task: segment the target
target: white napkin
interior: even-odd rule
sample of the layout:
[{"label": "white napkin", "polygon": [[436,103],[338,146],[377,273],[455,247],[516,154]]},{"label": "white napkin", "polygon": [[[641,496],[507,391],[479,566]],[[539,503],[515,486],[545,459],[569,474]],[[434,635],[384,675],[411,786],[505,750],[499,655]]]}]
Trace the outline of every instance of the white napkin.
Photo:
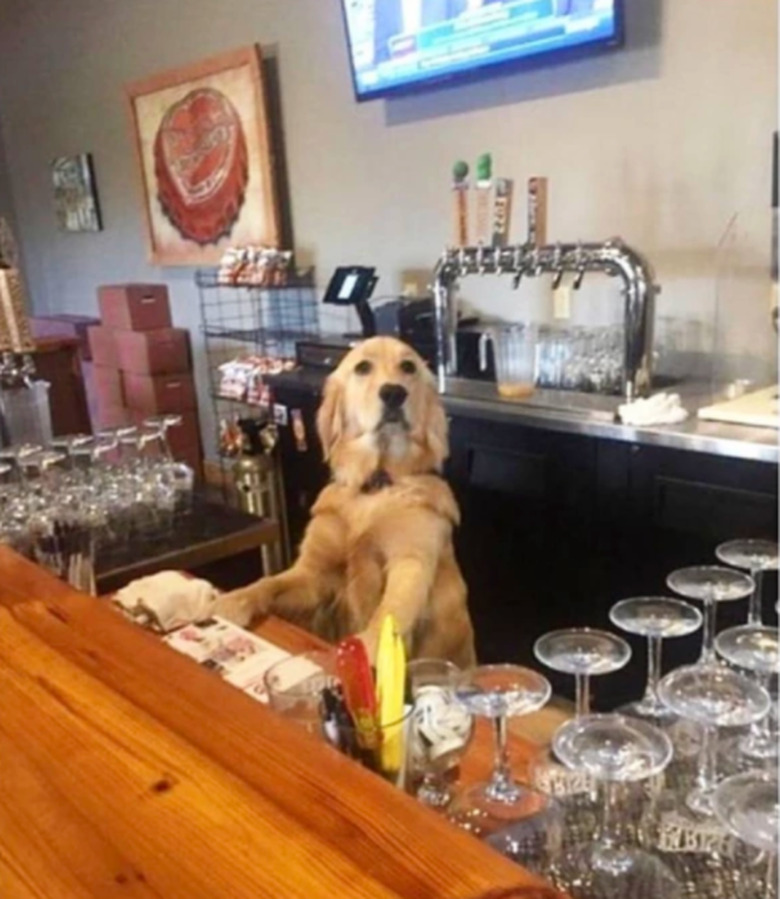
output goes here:
[{"label": "white napkin", "polygon": [[619,417],[624,424],[638,427],[663,424],[677,424],[687,419],[689,413],[681,404],[679,394],[659,393],[647,399],[638,399],[631,403],[622,404],[618,408]]},{"label": "white napkin", "polygon": [[149,612],[153,613],[162,629],[166,631],[194,622],[199,622],[211,617],[218,592],[216,588],[206,580],[189,578],[176,571],[163,571],[131,582],[115,594],[114,600],[133,617],[142,617]]}]

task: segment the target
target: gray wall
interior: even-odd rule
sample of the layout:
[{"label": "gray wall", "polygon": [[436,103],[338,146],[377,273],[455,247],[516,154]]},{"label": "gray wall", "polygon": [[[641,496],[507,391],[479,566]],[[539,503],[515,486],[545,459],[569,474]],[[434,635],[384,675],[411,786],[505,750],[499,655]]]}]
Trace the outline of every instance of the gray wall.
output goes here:
[{"label": "gray wall", "polygon": [[11,186],[11,180],[9,175],[2,130],[2,119],[0,116],[0,218],[4,219],[14,230],[15,228],[15,220],[13,210],[13,204]]},{"label": "gray wall", "polygon": [[[493,150],[496,171],[522,184],[533,173],[550,177],[550,238],[622,237],[649,255],[664,289],[659,305],[660,330],[684,348],[726,342],[768,360],[774,344],[767,328],[769,301],[761,277],[747,293],[735,282],[716,287],[716,247],[733,213],[758,223],[748,238],[756,258],[768,252],[762,229],[769,198],[770,139],[777,113],[777,12],[775,0],[628,0],[629,47],[609,55],[396,100],[358,105],[353,101],[337,0],[135,0],[115,3],[104,0],[0,0],[0,98],[8,162],[28,277],[36,310],[96,311],[95,285],[120,280],[164,280],[170,285],[176,322],[197,332],[198,310],[191,269],[156,269],[147,264],[138,175],[121,86],[128,81],[254,41],[278,59],[296,248],[301,261],[315,263],[322,283],[336,263],[376,263],[382,277],[380,293],[398,290],[412,279],[421,284],[451,232],[449,179],[454,160]],[[53,155],[93,152],[105,230],[98,235],[66,235],[55,230],[48,165]],[[539,283],[512,295],[486,283],[466,286],[464,299],[495,314],[542,319],[550,314],[550,286]],[[574,302],[574,320],[614,319],[619,307],[614,285],[594,279]],[[524,201],[515,203],[514,235],[523,237]]]}]

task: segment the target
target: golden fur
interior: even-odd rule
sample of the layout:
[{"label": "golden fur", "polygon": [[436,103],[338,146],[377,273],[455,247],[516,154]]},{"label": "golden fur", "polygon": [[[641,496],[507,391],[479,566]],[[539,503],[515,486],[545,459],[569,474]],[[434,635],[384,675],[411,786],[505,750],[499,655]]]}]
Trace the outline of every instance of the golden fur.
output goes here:
[{"label": "golden fur", "polygon": [[[332,641],[353,633],[360,634],[373,658],[382,620],[388,612],[395,616],[412,657],[444,657],[464,667],[475,663],[473,633],[466,602],[466,588],[453,554],[452,533],[460,518],[453,494],[438,473],[448,453],[446,418],[432,376],[419,356],[407,345],[389,337],[370,338],[351,350],[327,381],[316,424],[333,479],[317,498],[296,562],[287,570],[220,598],[218,611],[245,626],[257,616],[271,612],[297,622]],[[390,411],[380,396],[382,386],[403,387],[407,393],[399,412]],[[389,477],[391,484],[372,491],[363,489],[377,471]]]}]

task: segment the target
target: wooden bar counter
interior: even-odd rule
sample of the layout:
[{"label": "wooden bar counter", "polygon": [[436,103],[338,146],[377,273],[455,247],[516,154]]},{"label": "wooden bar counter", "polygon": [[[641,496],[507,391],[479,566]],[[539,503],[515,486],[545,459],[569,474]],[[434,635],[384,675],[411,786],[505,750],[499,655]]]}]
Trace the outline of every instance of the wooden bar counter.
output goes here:
[{"label": "wooden bar counter", "polygon": [[[420,804],[122,618],[106,602],[82,595],[0,546],[0,895],[5,899],[81,899],[88,897],[163,897],[167,899],[311,899],[315,897],[371,899],[398,897],[468,899],[517,896],[533,899],[560,895]],[[293,651],[306,647],[307,635],[281,622],[268,621],[263,635]]]}]

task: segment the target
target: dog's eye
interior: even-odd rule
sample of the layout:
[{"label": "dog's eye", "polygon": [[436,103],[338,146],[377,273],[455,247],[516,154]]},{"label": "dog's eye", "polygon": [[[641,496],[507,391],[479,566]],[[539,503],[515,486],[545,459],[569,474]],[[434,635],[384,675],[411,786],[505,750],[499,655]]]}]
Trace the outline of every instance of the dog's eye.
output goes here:
[{"label": "dog's eye", "polygon": [[354,370],[356,374],[363,376],[369,374],[372,369],[372,365],[370,361],[366,360],[362,360],[356,365]]},{"label": "dog's eye", "polygon": [[400,364],[400,368],[403,373],[409,375],[414,375],[417,371],[417,367],[415,363],[411,360],[403,360]]}]

